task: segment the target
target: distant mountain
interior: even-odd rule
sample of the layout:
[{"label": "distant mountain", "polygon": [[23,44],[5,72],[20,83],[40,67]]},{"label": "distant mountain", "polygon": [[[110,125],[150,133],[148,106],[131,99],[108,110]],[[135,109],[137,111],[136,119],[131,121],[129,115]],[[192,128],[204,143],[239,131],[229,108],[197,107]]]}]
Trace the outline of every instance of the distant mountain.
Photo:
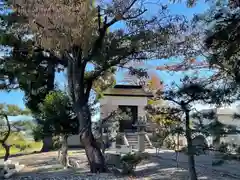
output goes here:
[{"label": "distant mountain", "polygon": [[8,116],[8,117],[10,121],[15,121],[26,120],[30,120],[34,119],[30,116],[21,115],[19,116]]}]

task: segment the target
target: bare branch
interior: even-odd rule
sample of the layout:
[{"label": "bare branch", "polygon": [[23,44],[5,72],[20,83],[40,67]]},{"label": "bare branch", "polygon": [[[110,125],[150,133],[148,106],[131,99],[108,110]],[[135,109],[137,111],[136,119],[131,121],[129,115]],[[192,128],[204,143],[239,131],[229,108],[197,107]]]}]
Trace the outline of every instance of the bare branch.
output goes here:
[{"label": "bare branch", "polygon": [[129,20],[134,19],[144,14],[147,10],[148,9],[144,9],[143,11],[136,15],[127,17],[124,17],[121,19],[125,20]]},{"label": "bare branch", "polygon": [[[104,74],[106,70],[108,70],[110,68],[120,64],[126,64],[127,62],[127,60],[124,59],[126,58],[130,55],[133,55],[134,54],[134,50],[133,50],[129,52],[124,55],[118,57],[114,60],[113,60],[105,66],[101,68],[100,69],[95,71],[88,79],[89,80],[93,81]],[[125,61],[121,63],[119,63],[123,60],[125,60]]]},{"label": "bare branch", "polygon": [[101,120],[101,124],[103,124],[108,121],[108,120],[116,115],[118,111],[116,110],[114,111],[113,111],[106,117],[102,119]]}]

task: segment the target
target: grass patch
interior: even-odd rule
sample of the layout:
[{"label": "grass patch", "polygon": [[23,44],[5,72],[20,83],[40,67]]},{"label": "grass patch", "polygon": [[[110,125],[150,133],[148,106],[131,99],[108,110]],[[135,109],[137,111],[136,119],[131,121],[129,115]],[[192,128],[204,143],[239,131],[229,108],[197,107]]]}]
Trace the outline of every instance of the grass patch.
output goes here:
[{"label": "grass patch", "polygon": [[[7,144],[11,145],[10,151],[10,155],[23,154],[32,153],[32,152],[41,150],[42,144],[42,142],[36,142],[32,140],[26,139],[26,137],[20,132],[11,132],[11,133],[7,140]],[[0,144],[0,157],[3,157],[5,155],[5,151],[3,147]]]},{"label": "grass patch", "polygon": [[[40,151],[42,147],[42,142],[28,141],[16,141],[13,143],[8,143],[10,144],[14,144],[10,149],[10,155],[14,155],[23,153],[24,154],[32,153],[32,152],[36,151]],[[3,157],[5,155],[5,151],[3,147],[1,145],[0,148],[0,157]]]}]

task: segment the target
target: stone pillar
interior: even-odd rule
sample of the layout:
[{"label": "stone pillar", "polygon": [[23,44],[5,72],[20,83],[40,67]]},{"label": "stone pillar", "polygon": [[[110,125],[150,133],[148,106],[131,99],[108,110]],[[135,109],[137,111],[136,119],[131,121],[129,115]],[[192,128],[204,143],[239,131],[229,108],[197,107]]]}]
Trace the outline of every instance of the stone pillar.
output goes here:
[{"label": "stone pillar", "polygon": [[140,152],[144,152],[145,150],[145,132],[141,131],[139,132],[138,133],[138,151]]},{"label": "stone pillar", "polygon": [[116,141],[113,141],[111,144],[111,149],[115,150],[116,148]]}]

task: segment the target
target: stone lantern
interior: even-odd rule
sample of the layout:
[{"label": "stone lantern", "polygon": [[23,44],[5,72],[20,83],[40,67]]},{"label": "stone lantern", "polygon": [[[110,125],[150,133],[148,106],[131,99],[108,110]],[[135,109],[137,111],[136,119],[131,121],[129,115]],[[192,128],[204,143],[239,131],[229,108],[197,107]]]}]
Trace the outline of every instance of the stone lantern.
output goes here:
[{"label": "stone lantern", "polygon": [[139,116],[137,123],[134,125],[133,126],[137,127],[138,139],[138,151],[140,152],[144,152],[145,148],[145,128],[147,123],[146,122],[146,117],[144,116],[140,117]]}]

